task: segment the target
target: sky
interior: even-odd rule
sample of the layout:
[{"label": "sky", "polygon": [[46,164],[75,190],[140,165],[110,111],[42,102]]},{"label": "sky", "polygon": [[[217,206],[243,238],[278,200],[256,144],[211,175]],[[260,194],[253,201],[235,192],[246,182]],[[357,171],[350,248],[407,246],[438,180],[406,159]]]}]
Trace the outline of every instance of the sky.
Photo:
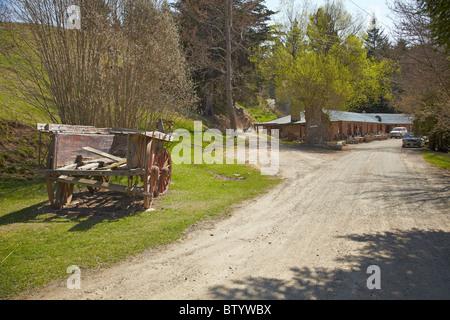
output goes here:
[{"label": "sky", "polygon": [[[367,23],[371,20],[371,16],[375,13],[380,26],[384,31],[385,34],[390,34],[393,30],[393,23],[391,17],[395,16],[390,10],[387,3],[392,3],[394,0],[342,0],[344,4],[347,11],[353,15],[359,15],[366,19]],[[280,0],[265,0],[265,3],[268,8],[275,11],[279,9],[280,4]],[[318,6],[326,2],[323,0],[310,0],[310,2]],[[301,0],[296,0],[297,4]]]}]

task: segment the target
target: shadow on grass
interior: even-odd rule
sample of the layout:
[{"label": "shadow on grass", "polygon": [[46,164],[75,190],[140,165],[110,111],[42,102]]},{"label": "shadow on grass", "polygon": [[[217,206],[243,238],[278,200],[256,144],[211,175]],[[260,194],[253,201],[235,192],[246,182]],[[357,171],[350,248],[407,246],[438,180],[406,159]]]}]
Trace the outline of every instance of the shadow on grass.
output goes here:
[{"label": "shadow on grass", "polygon": [[47,200],[28,207],[7,214],[0,217],[0,225],[5,225],[19,223],[70,223],[79,222],[68,231],[85,231],[104,221],[113,222],[119,219],[139,213],[144,210],[141,198],[130,197],[122,193],[110,192],[97,192],[94,194],[87,192],[75,193],[71,204],[63,209],[55,210]]},{"label": "shadow on grass", "polygon": [[[406,231],[398,230],[392,232],[346,236],[347,240],[363,243],[361,250],[353,254],[340,257],[337,261],[348,267],[336,270],[324,268],[302,268],[294,267],[290,268],[292,275],[290,279],[279,279],[275,277],[251,277],[240,280],[234,280],[230,286],[215,286],[209,289],[214,298],[221,299],[343,299],[351,300],[356,299],[450,299],[450,276],[448,269],[450,262],[450,233],[438,230],[427,231],[416,229]],[[377,265],[380,269],[380,276],[381,289],[368,289],[367,282],[372,273],[367,274],[367,268],[372,265]]]},{"label": "shadow on grass", "polygon": [[122,193],[110,192],[99,192],[93,195],[87,192],[82,195],[84,197],[78,203],[65,209],[67,217],[71,219],[71,221],[76,221],[79,223],[68,231],[85,231],[91,228],[97,224],[105,221],[110,222],[114,222],[122,218],[138,214],[144,210],[142,198],[130,197]]},{"label": "shadow on grass", "polygon": [[45,210],[45,208],[48,204],[48,201],[44,201],[34,205],[12,212],[7,214],[0,217],[0,225],[6,225],[16,223],[26,223],[30,221],[38,218],[38,216],[42,215]]}]

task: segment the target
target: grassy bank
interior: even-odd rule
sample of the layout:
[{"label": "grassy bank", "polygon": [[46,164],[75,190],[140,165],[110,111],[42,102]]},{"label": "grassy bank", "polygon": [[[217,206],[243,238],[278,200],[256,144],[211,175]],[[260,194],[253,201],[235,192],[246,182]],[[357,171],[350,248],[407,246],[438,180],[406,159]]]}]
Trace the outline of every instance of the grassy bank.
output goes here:
[{"label": "grassy bank", "polygon": [[437,167],[446,169],[450,169],[450,154],[448,153],[437,152],[431,151],[427,149],[428,150],[421,150],[425,160],[433,165]]},{"label": "grassy bank", "polygon": [[144,211],[140,199],[134,202],[124,200],[125,196],[121,194],[102,193],[91,195],[77,187],[73,205],[65,209],[56,211],[48,205],[44,181],[40,178],[28,179],[1,179],[0,187],[0,298],[6,299],[55,279],[62,279],[68,276],[66,272],[68,266],[77,264],[82,270],[108,266],[115,262],[148,249],[169,243],[179,238],[185,229],[197,221],[222,214],[228,211],[230,206],[243,200],[257,195],[277,183],[275,179],[260,175],[259,171],[245,165],[210,165],[206,166],[174,165],[173,183],[168,194],[155,200],[153,211]]}]

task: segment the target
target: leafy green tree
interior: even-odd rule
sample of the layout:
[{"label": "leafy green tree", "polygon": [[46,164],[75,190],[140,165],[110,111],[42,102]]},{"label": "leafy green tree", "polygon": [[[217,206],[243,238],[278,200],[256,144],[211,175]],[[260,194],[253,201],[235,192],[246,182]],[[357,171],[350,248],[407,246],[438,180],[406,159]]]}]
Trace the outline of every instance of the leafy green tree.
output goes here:
[{"label": "leafy green tree", "polygon": [[[349,110],[356,112],[385,113],[393,113],[395,109],[392,103],[393,97],[391,93],[394,89],[392,87],[394,84],[392,77],[398,70],[398,66],[391,58],[391,46],[388,37],[379,26],[375,17],[373,17],[369,28],[367,31],[367,35],[364,39],[364,48],[367,50],[367,59],[374,59],[376,63],[372,63],[367,70],[372,70],[372,76],[371,80],[363,91],[364,93],[369,87],[374,94],[368,96],[368,98],[362,101],[355,100],[351,102]],[[373,95],[377,92],[381,93],[379,97]],[[379,76],[374,78],[377,74]]]},{"label": "leafy green tree", "polygon": [[351,16],[344,10],[341,2],[334,2],[328,1],[325,5],[309,15],[309,23],[302,28],[303,32],[298,32],[295,25],[288,29],[286,39],[290,39],[296,33],[299,37],[296,43],[303,43],[293,54],[288,42],[280,41],[277,32],[273,32],[273,38],[258,49],[254,57],[261,72],[270,83],[277,88],[277,99],[290,99],[293,120],[298,119],[301,111],[305,112],[307,135],[307,142],[311,144],[320,144],[330,139],[329,130],[329,119],[322,109],[347,109],[352,105],[368,103],[370,99],[374,101],[382,97],[389,98],[389,91],[388,78],[394,67],[392,63],[388,61],[380,62],[367,58],[367,51],[361,38],[357,36],[357,29],[352,21]]}]

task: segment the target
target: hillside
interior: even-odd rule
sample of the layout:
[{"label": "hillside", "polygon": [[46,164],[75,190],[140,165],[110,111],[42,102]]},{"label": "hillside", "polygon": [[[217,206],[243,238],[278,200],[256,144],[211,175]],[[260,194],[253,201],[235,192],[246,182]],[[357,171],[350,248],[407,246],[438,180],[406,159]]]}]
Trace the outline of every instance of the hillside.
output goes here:
[{"label": "hillside", "polygon": [[39,134],[35,128],[35,127],[13,120],[0,119],[0,174],[3,178],[7,177],[24,178],[32,178],[36,173],[38,158]]}]

